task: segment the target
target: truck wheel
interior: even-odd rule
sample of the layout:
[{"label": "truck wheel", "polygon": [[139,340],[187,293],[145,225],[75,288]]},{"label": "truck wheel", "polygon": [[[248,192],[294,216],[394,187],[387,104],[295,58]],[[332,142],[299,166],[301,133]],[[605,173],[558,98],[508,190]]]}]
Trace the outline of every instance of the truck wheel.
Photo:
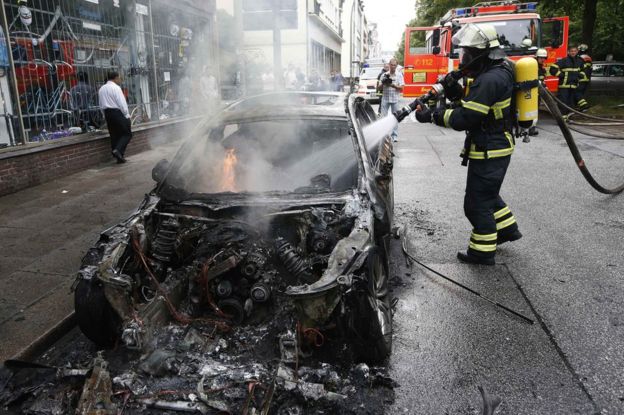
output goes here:
[{"label": "truck wheel", "polygon": [[96,344],[98,348],[109,349],[115,346],[119,338],[120,328],[120,319],[109,303],[105,296],[101,282],[93,279],[89,280],[81,279],[77,285],[74,293],[75,311],[76,316],[79,327],[85,336]]},{"label": "truck wheel", "polygon": [[356,354],[362,360],[368,363],[379,363],[388,357],[392,349],[392,313],[389,300],[387,264],[381,250],[376,246],[369,254],[364,270],[367,278],[367,285],[366,290],[362,290],[357,301],[356,314],[352,317],[358,319],[355,323],[356,331]]}]

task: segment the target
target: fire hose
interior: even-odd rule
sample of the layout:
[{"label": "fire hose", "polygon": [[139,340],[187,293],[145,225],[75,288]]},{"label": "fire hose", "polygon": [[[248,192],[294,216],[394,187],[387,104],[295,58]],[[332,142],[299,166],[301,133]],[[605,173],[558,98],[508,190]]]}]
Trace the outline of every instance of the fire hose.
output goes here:
[{"label": "fire hose", "polygon": [[[584,113],[577,110],[569,106],[551,94],[554,100],[558,103],[561,108],[564,108],[571,113],[564,117],[570,129],[580,133],[596,137],[610,139],[624,139],[624,136],[618,136],[611,134],[593,131],[590,133],[578,127],[622,126],[624,126],[624,120],[620,121],[610,118],[601,117]],[[590,120],[594,120],[598,122],[581,122],[572,119],[572,117],[577,115]]]},{"label": "fire hose", "polygon": [[[577,166],[588,183],[597,191],[606,194],[616,194],[624,191],[624,183],[614,188],[607,188],[599,184],[594,178],[587,167],[586,163],[581,154],[572,135],[571,131],[559,109],[556,99],[543,85],[539,84],[540,96],[557,123],[564,137]],[[415,100],[395,113],[394,114],[399,123],[416,109],[417,105],[441,94],[445,89],[445,84],[452,81],[460,75],[453,76],[454,73],[449,73],[446,78],[439,83],[434,85],[429,93]],[[600,120],[606,120],[606,118],[587,116]],[[568,109],[576,113],[577,111],[562,104]]]},{"label": "fire hose", "polygon": [[614,188],[605,188],[596,181],[590,172],[578,148],[570,130],[563,116],[560,111],[554,96],[542,85],[540,85],[540,96],[557,123],[564,137],[577,166],[589,184],[597,191],[606,194],[616,194],[622,192],[624,189],[624,183]]}]

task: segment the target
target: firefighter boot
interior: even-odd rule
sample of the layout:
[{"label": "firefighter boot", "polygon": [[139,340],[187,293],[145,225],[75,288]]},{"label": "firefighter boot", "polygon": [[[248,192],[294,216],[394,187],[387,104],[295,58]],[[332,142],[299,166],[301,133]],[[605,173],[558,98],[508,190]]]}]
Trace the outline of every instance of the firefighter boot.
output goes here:
[{"label": "firefighter boot", "polygon": [[459,260],[466,263],[482,265],[486,265],[490,266],[495,265],[494,257],[482,257],[470,254],[471,253],[457,252],[457,256]]},{"label": "firefighter boot", "polygon": [[498,236],[497,241],[497,245],[504,244],[502,243],[508,242],[512,242],[518,240],[523,236],[520,231],[517,229],[513,231],[508,233],[502,233],[504,234]]}]

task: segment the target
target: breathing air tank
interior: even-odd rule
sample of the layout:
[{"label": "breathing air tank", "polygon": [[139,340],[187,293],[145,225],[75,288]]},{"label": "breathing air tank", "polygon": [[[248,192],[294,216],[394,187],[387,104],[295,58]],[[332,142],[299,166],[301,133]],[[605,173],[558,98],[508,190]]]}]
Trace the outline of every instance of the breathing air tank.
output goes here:
[{"label": "breathing air tank", "polygon": [[539,97],[537,83],[535,87],[527,88],[522,88],[522,83],[529,81],[536,81],[538,78],[538,64],[535,58],[529,57],[525,57],[515,62],[514,71],[515,81],[521,85],[521,87],[516,93],[515,99],[518,122],[521,128],[530,128],[538,117],[538,107]]}]

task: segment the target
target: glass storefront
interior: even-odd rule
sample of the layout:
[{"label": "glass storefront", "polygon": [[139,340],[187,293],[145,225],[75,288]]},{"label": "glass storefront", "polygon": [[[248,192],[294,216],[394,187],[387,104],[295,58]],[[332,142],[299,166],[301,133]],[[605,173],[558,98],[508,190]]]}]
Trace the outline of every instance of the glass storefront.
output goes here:
[{"label": "glass storefront", "polygon": [[0,90],[3,98],[5,123],[1,122],[0,143],[16,144],[43,141],[101,127],[104,123],[98,107],[97,91],[106,81],[107,73],[113,71],[120,73],[123,80],[122,89],[127,98],[133,124],[189,115],[194,101],[201,99],[200,77],[205,76],[218,77],[219,72],[216,41],[215,16],[215,2],[207,0],[88,0],[3,0],[5,17],[3,24],[5,40],[0,48]]}]

